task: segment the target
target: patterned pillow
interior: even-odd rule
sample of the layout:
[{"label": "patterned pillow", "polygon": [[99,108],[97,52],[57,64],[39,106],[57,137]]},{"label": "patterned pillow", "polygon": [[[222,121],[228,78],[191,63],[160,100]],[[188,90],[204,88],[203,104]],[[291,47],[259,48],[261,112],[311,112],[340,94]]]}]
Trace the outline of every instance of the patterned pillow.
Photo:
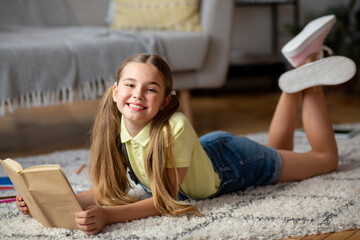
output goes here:
[{"label": "patterned pillow", "polygon": [[199,22],[199,10],[200,0],[112,0],[114,5],[114,13],[113,20],[110,27],[114,29],[155,29],[177,31],[200,31],[201,29]]}]

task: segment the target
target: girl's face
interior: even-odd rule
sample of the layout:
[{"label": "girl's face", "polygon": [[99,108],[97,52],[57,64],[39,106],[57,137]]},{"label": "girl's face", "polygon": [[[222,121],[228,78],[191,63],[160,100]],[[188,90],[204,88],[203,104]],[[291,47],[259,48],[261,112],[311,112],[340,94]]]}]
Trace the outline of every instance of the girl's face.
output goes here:
[{"label": "girl's face", "polygon": [[113,92],[113,99],[123,116],[125,125],[132,136],[134,136],[153,119],[160,109],[164,108],[169,102],[172,96],[165,97],[165,86],[162,78],[156,69],[156,68],[149,64],[132,62],[127,64],[123,70],[117,85],[114,85]]}]

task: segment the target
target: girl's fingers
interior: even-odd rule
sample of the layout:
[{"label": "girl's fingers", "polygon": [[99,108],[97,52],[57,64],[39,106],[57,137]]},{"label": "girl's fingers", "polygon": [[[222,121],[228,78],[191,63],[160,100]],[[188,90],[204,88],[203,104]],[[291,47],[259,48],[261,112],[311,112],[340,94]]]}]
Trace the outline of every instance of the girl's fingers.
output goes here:
[{"label": "girl's fingers", "polygon": [[102,230],[103,225],[99,224],[99,220],[96,216],[96,211],[97,207],[95,206],[90,206],[87,210],[78,212],[75,212],[75,221],[77,224],[79,229],[83,231],[88,235],[94,235],[98,233]]},{"label": "girl's fingers", "polygon": [[87,210],[85,211],[75,212],[75,217],[80,218],[90,218],[94,216]]},{"label": "girl's fingers", "polygon": [[83,231],[88,235],[94,235],[100,232],[102,230],[97,228],[96,229],[96,225],[95,223],[89,224],[80,224],[78,223],[77,225],[79,229]]},{"label": "girl's fingers", "polygon": [[20,206],[18,207],[20,211],[27,211],[27,207],[25,206]]},{"label": "girl's fingers", "polygon": [[94,219],[92,218],[82,218],[76,217],[75,220],[76,223],[82,225],[88,225],[95,224]]},{"label": "girl's fingers", "polygon": [[23,212],[25,211],[26,213],[28,210],[27,206],[22,206],[24,207],[20,206],[19,205],[18,209]]},{"label": "girl's fingers", "polygon": [[96,227],[95,223],[91,223],[93,224],[77,224],[80,230],[87,231],[92,231],[96,229]]},{"label": "girl's fingers", "polygon": [[86,231],[84,232],[88,235],[95,235],[99,233],[101,231],[99,229],[95,229],[90,231]]},{"label": "girl's fingers", "polygon": [[28,208],[26,204],[23,200],[23,198],[19,195],[17,195],[16,198],[16,205],[17,205],[19,210],[24,214],[27,215],[28,213]]},{"label": "girl's fingers", "polygon": [[90,218],[94,217],[94,209],[96,209],[96,206],[89,206],[86,210],[77,212],[75,212],[75,217],[80,218]]}]

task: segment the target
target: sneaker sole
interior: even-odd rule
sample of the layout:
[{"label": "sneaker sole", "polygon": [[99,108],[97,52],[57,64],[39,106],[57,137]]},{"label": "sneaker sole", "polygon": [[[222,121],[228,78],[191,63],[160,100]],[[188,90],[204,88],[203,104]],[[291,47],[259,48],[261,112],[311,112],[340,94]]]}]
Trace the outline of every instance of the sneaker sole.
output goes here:
[{"label": "sneaker sole", "polygon": [[350,59],[346,57],[338,56],[333,56],[325,58],[319,60],[302,66],[296,69],[286,72],[280,76],[279,81],[279,86],[281,90],[285,92],[290,93],[298,92],[307,88],[319,85],[337,85],[345,82],[349,80],[354,76],[356,69],[355,63]]},{"label": "sneaker sole", "polygon": [[336,21],[336,19],[334,15],[328,15],[315,20],[314,20],[307,25],[300,33],[287,43],[281,50],[284,55],[288,58],[288,57],[292,57],[298,54],[302,51],[318,37],[324,32],[332,26]]}]

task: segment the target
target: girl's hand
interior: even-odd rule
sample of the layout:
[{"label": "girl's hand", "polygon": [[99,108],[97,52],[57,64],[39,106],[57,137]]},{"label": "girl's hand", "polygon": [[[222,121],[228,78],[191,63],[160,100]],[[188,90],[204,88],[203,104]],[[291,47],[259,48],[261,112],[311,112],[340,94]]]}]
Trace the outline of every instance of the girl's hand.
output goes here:
[{"label": "girl's hand", "polygon": [[90,235],[94,235],[98,233],[102,230],[106,223],[106,216],[105,212],[103,208],[96,205],[93,205],[84,211],[78,212],[75,213],[75,221],[77,224],[80,230],[83,230],[86,234]]},{"label": "girl's hand", "polygon": [[29,214],[28,208],[25,202],[21,196],[19,195],[17,195],[16,198],[16,203],[18,208],[22,213],[26,215]]}]

